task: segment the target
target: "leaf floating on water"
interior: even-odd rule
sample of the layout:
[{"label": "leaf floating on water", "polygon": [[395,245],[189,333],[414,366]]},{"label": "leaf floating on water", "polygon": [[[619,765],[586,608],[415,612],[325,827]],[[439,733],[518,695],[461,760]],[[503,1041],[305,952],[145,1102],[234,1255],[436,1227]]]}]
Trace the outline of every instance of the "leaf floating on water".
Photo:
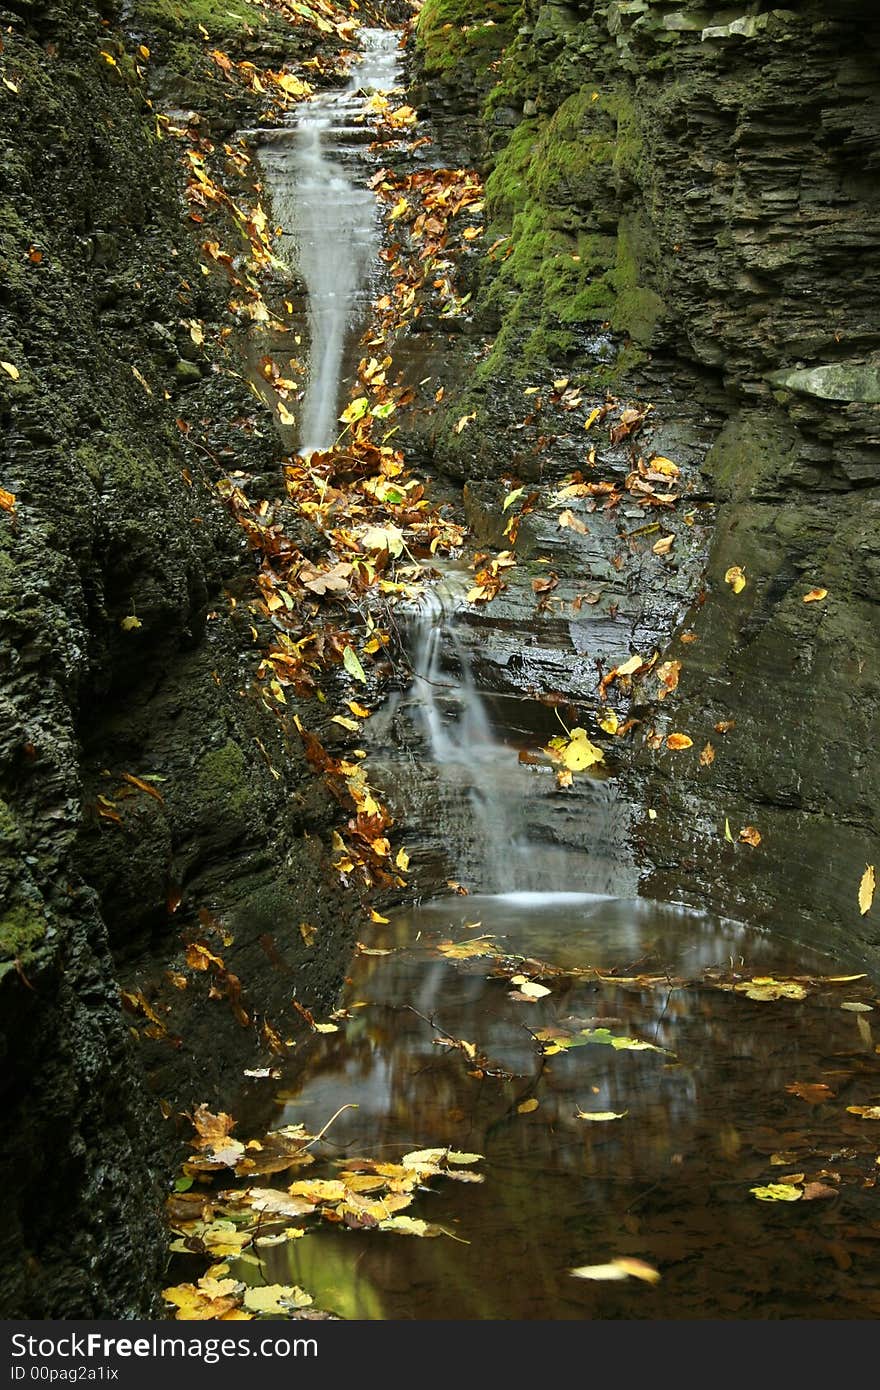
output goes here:
[{"label": "leaf floating on water", "polygon": [[864,1119],[871,1120],[880,1120],[880,1106],[876,1105],[874,1106],[847,1106],[847,1112],[853,1114],[858,1115]]},{"label": "leaf floating on water", "polygon": [[520,994],[532,999],[536,999],[544,997],[550,994],[551,990],[545,986],[533,981],[522,975],[516,975],[511,978],[510,983],[518,986]]},{"label": "leaf floating on water", "polygon": [[751,1187],[749,1190],[757,1200],[773,1202],[783,1201],[788,1202],[799,1200],[804,1196],[801,1188],[787,1183],[772,1183],[767,1185]]},{"label": "leaf floating on water", "polygon": [[284,1316],[293,1309],[310,1306],[313,1302],[312,1296],[297,1286],[286,1286],[278,1284],[255,1286],[247,1288],[244,1295],[244,1306],[249,1311],[268,1316]]},{"label": "leaf floating on water", "polygon": [[726,572],[724,578],[725,582],[732,588],[734,593],[738,594],[746,587],[747,581],[744,571],[740,566],[731,566]]},{"label": "leaf floating on water", "polygon": [[616,1050],[625,1050],[640,1051],[649,1050],[674,1056],[666,1049],[651,1043],[625,1036],[612,1034],[608,1028],[603,1027],[595,1029],[581,1029],[581,1034],[588,1042],[611,1046]]},{"label": "leaf floating on water", "polygon": [[774,1001],[782,998],[799,1000],[806,997],[807,991],[804,985],[794,981],[779,981],[769,977],[753,977],[753,979],[735,985],[733,989],[751,999],[762,1001]]},{"label": "leaf floating on water", "polygon": [[522,1114],[527,1114],[532,1113],[539,1108],[539,1103],[537,1099],[533,1098],[529,1098],[521,1103],[517,1106],[517,1113]]},{"label": "leaf floating on water", "polygon": [[867,865],[860,881],[858,901],[861,915],[865,915],[870,909],[872,905],[875,891],[875,865]]},{"label": "leaf floating on water", "polygon": [[324,1034],[334,1033],[339,1031],[338,1025],[334,1023],[323,1022],[321,1023],[315,1023],[314,1028],[316,1032]]},{"label": "leaf floating on water", "polygon": [[625,1117],[629,1111],[619,1112],[621,1113],[607,1111],[587,1112],[582,1110],[578,1107],[576,1110],[576,1117],[582,1120],[596,1122],[606,1122],[620,1119]]},{"label": "leaf floating on water", "polygon": [[482,937],[468,941],[440,943],[437,948],[442,955],[449,959],[465,959],[496,954],[496,949],[491,943],[492,938]]},{"label": "leaf floating on water", "polygon": [[617,1258],[605,1264],[584,1266],[570,1269],[569,1274],[577,1278],[594,1281],[620,1281],[632,1277],[651,1284],[660,1283],[661,1275],[654,1267],[640,1260],[632,1258]]}]

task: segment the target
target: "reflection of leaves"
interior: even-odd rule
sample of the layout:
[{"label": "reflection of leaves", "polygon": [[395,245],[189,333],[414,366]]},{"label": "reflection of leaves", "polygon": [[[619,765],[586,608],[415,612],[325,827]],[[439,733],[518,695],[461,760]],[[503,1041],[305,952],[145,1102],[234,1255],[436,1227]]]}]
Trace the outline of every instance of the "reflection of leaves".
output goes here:
[{"label": "reflection of leaves", "polygon": [[834,1098],[835,1093],[824,1083],[813,1083],[795,1082],[786,1086],[786,1091],[797,1096],[811,1104],[818,1104]]}]

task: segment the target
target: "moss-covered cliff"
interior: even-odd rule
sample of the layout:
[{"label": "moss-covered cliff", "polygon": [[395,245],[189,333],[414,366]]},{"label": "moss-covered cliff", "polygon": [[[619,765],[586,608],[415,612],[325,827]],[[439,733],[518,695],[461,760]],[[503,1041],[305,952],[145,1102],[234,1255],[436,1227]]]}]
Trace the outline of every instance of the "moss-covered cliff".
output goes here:
[{"label": "moss-covered cliff", "polygon": [[[301,752],[249,687],[259,657],[249,616],[238,618],[227,590],[245,595],[256,562],[213,485],[227,470],[268,476],[277,465],[272,435],[225,346],[239,332],[224,277],[205,273],[198,236],[181,197],[180,145],[164,137],[148,92],[202,93],[204,108],[230,121],[230,96],[196,24],[215,25],[211,39],[280,54],[280,28],[248,5],[128,5],[126,25],[115,3],[15,0],[3,8],[0,102],[0,340],[4,510],[0,512],[0,828],[0,975],[3,1135],[0,1175],[6,1197],[0,1302],[5,1316],[131,1316],[150,1312],[165,1254],[157,1185],[174,1131],[173,1113],[203,1099],[215,1105],[240,1084],[241,1068],[272,1056],[267,1045],[293,1029],[292,994],[318,1005],[334,995],[347,953],[354,900],[346,902],[326,849],[334,811]],[[224,971],[187,969],[181,934],[211,939]],[[296,32],[286,43],[315,46],[322,35]],[[298,925],[308,918],[318,942],[308,950]],[[176,42],[188,44],[192,63],[176,60]],[[247,105],[235,90],[231,119]]]}]

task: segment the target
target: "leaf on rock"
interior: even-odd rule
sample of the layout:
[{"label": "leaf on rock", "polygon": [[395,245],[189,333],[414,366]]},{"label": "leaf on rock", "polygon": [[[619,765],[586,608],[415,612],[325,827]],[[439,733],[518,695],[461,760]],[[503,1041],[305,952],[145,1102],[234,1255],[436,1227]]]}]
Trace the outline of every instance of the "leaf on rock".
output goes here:
[{"label": "leaf on rock", "polygon": [[867,865],[860,881],[858,899],[860,912],[863,916],[869,911],[872,905],[875,891],[875,865]]},{"label": "leaf on rock", "polygon": [[824,600],[828,593],[827,589],[823,588],[813,588],[808,593],[803,596],[803,603],[812,603]]},{"label": "leaf on rock", "polygon": [[533,1098],[529,1098],[521,1103],[517,1106],[517,1113],[522,1114],[528,1114],[533,1112],[539,1108],[539,1103],[537,1099]]},{"label": "leaf on rock", "polygon": [[685,734],[678,732],[673,732],[666,736],[666,744],[669,749],[675,751],[687,749],[693,746],[693,740]]},{"label": "leaf on rock", "polygon": [[344,649],[343,656],[343,663],[345,668],[354,678],[363,683],[366,683],[367,678],[359,658],[353,647],[348,646]]},{"label": "leaf on rock", "polygon": [[734,593],[738,594],[746,587],[747,581],[744,571],[740,566],[731,566],[726,572],[724,578],[725,582],[732,588]]},{"label": "leaf on rock", "polygon": [[739,841],[750,845],[756,847],[761,844],[762,836],[755,826],[746,826],[739,831]]}]

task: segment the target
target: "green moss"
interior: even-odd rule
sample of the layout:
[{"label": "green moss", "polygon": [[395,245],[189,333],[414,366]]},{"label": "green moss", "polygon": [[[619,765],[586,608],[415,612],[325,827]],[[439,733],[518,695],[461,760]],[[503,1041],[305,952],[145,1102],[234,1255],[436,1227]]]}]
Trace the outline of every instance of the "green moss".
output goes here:
[{"label": "green moss", "polygon": [[247,815],[252,808],[252,800],[244,754],[237,744],[230,740],[220,748],[213,750],[203,756],[197,768],[194,781],[194,799],[202,810],[218,817],[239,817]]},{"label": "green moss", "polygon": [[42,941],[46,933],[47,923],[40,909],[27,903],[20,903],[5,910],[0,915],[0,959],[5,960],[25,959],[26,955]]},{"label": "green moss", "polygon": [[137,0],[136,12],[144,21],[182,32],[196,32],[200,24],[207,30],[211,38],[219,40],[225,36],[236,35],[247,25],[258,29],[266,26],[266,12],[247,0]]},{"label": "green moss", "polygon": [[416,43],[426,75],[447,75],[463,64],[480,76],[487,72],[511,37],[513,17],[518,8],[518,0],[486,0],[479,5],[473,0],[425,0],[417,21]]},{"label": "green moss", "polygon": [[642,135],[634,106],[625,88],[597,93],[588,81],[565,99],[550,117],[525,119],[515,128],[505,148],[497,156],[485,187],[490,240],[507,235],[509,243],[485,272],[482,302],[501,326],[493,350],[481,368],[480,377],[491,378],[504,369],[519,376],[546,361],[562,365],[577,346],[579,333],[605,324],[630,343],[629,364],[650,344],[657,321],[664,310],[663,300],[647,285],[656,255],[645,221],[618,213],[622,193],[636,180],[642,156]]}]

